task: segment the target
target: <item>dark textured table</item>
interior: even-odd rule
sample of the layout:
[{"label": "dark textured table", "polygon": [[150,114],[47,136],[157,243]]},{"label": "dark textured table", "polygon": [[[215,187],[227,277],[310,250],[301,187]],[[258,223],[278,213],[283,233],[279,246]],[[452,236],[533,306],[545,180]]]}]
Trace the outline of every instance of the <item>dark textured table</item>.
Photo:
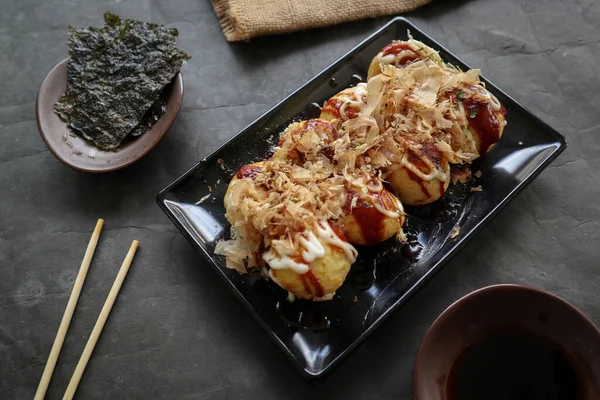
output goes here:
[{"label": "dark textured table", "polygon": [[[226,43],[208,0],[98,2],[5,0],[0,15],[0,279],[0,400],[33,398],[86,246],[97,217],[107,221],[47,395],[49,399],[61,398],[131,240],[139,239],[141,247],[77,392],[78,399],[189,399],[411,398],[412,363],[422,336],[435,317],[454,300],[477,288],[496,283],[519,283],[543,288],[568,300],[600,325],[600,156],[600,3],[595,0],[513,0],[439,1],[406,16],[432,35],[568,138],[570,147],[451,262],[365,342],[334,374],[319,387],[309,386],[156,205],[154,198],[159,190],[389,19],[385,18],[240,43]],[[94,176],[69,169],[52,156],[38,134],[33,109],[37,90],[46,73],[66,55],[67,25],[100,25],[105,9],[134,18],[168,24],[180,29],[179,45],[194,57],[184,68],[185,95],[183,107],[173,127],[157,148],[139,162],[120,172]]]}]

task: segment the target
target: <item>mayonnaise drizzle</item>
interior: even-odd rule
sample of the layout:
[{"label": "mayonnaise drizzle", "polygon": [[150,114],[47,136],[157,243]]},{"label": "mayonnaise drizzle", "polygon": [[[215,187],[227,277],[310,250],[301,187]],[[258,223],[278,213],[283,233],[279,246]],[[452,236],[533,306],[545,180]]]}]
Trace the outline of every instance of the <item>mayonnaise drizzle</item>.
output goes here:
[{"label": "mayonnaise drizzle", "polygon": [[499,111],[501,109],[501,105],[497,98],[486,89],[482,87],[480,93],[488,100],[491,105],[493,110],[495,111]]},{"label": "mayonnaise drizzle", "polygon": [[442,171],[434,166],[432,162],[428,158],[418,155],[421,160],[428,166],[431,172],[427,174],[423,172],[413,164],[409,162],[405,154],[402,158],[401,163],[412,172],[423,180],[430,181],[436,178],[440,180],[441,182],[445,182],[448,178],[446,174]]},{"label": "mayonnaise drizzle", "polygon": [[279,254],[271,247],[268,251],[263,254],[263,258],[269,265],[273,269],[291,269],[300,274],[304,274],[309,270],[309,266],[303,263],[299,263],[295,261],[287,255],[283,254]]},{"label": "mayonnaise drizzle", "polygon": [[346,96],[342,93],[339,97],[339,101],[342,103],[339,109],[340,116],[345,119],[348,119],[346,112],[346,107],[352,107],[357,108],[359,112],[366,103],[365,101],[367,94],[367,83],[361,82],[354,88],[353,92],[355,99],[353,99],[348,96]]},{"label": "mayonnaise drizzle", "polygon": [[[304,262],[299,262],[291,257],[298,255],[297,250],[284,246],[283,241],[277,240],[272,240],[270,248],[262,256],[272,269],[290,269],[300,274],[308,272],[310,263],[325,256],[326,251],[324,243],[341,248],[350,262],[355,262],[358,253],[353,246],[339,238],[327,222],[320,222],[316,228],[316,232],[300,233],[298,241],[301,248],[299,252]],[[268,274],[273,278],[271,273]]]},{"label": "mayonnaise drizzle", "polygon": [[383,53],[379,53],[378,58],[379,62],[386,65],[395,65],[400,61],[406,57],[414,57],[415,52],[411,50],[403,50],[397,54],[390,54],[383,56]]},{"label": "mayonnaise drizzle", "polygon": [[324,257],[325,253],[325,249],[315,235],[309,231],[307,240],[304,236],[300,236],[299,243],[306,249],[302,253],[303,260],[309,263],[315,260],[315,259]]},{"label": "mayonnaise drizzle", "polygon": [[489,97],[490,95],[492,107],[494,111],[500,111],[501,107],[501,104],[497,98],[492,94],[488,92]]},{"label": "mayonnaise drizzle", "polygon": [[479,85],[475,86],[474,86],[476,93],[481,95],[484,98],[490,103],[493,110],[496,111],[500,111],[501,107],[501,104],[495,96],[484,87]]},{"label": "mayonnaise drizzle", "polygon": [[369,192],[374,193],[379,193],[383,190],[383,186],[382,182],[378,179],[376,180],[372,180],[366,183],[366,186]]},{"label": "mayonnaise drizzle", "polygon": [[333,246],[335,246],[343,250],[348,260],[352,263],[355,261],[358,254],[357,250],[349,243],[341,239],[333,230],[328,222],[319,221],[317,228],[317,233],[320,239],[325,242]]},{"label": "mayonnaise drizzle", "polygon": [[404,210],[402,205],[398,199],[394,197],[392,197],[393,200],[396,205],[396,209],[392,211],[393,210],[389,210],[382,205],[380,201],[377,200],[373,201],[373,206],[381,213],[391,218],[398,218],[404,214]]}]

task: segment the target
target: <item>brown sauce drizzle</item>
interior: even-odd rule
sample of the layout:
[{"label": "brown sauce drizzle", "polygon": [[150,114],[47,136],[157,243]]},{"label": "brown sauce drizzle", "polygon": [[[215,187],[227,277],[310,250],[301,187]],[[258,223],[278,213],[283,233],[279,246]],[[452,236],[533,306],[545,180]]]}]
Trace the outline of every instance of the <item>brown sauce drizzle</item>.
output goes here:
[{"label": "brown sauce drizzle", "polygon": [[[390,210],[390,211],[399,209],[398,208],[398,206],[396,202],[392,198],[390,194],[387,190],[383,189],[382,190],[379,194],[378,199],[380,206],[386,210]],[[401,218],[400,214],[399,216],[399,220]]]},{"label": "brown sauce drizzle", "polygon": [[383,48],[381,52],[382,56],[393,55],[397,55],[405,50],[412,52],[412,54],[404,57],[398,60],[397,59],[395,64],[399,66],[404,65],[409,62],[418,59],[419,55],[412,50],[412,48],[405,42],[394,42],[389,44]]},{"label": "brown sauce drizzle", "polygon": [[483,102],[475,100],[468,100],[464,102],[469,124],[476,132],[479,138],[479,151],[482,157],[488,152],[489,148],[499,140],[500,136],[500,124],[491,106],[488,102]]},{"label": "brown sauce drizzle", "polygon": [[305,279],[305,275],[307,274],[301,274],[299,276],[304,288],[304,291],[307,293],[312,293],[312,291],[309,282]]},{"label": "brown sauce drizzle", "polygon": [[[425,174],[431,173],[431,167],[426,163],[424,161],[422,157],[426,158],[434,164],[437,168],[441,168],[442,155],[440,151],[434,143],[427,142],[422,144],[419,151],[421,154],[420,156],[411,149],[407,150],[407,161],[413,165],[421,172]],[[408,176],[413,182],[418,183],[421,190],[428,198],[433,197],[427,186],[426,182],[416,174],[408,168],[404,167],[406,169]],[[445,191],[445,182],[440,181],[439,184],[441,196],[443,196]]]},{"label": "brown sauce drizzle", "polygon": [[421,191],[428,197],[426,198],[430,198],[432,197],[423,179],[422,179],[409,169],[405,167],[404,167],[407,172],[409,179],[416,183],[420,185]]},{"label": "brown sauce drizzle", "polygon": [[442,153],[433,142],[426,142],[421,144],[420,149],[418,150],[420,154],[418,154],[414,151],[412,149],[408,149],[407,154],[407,160],[417,168],[417,169],[425,174],[429,174],[431,171],[431,167],[422,159],[424,158],[428,159],[432,164],[438,168],[442,167],[441,166],[442,160]]},{"label": "brown sauce drizzle", "polygon": [[334,116],[335,118],[339,118],[340,116],[339,110],[342,104],[342,102],[335,98],[331,98],[324,104],[323,109],[324,112],[327,112]]},{"label": "brown sauce drizzle", "polygon": [[[481,156],[486,155],[490,147],[500,139],[501,129],[500,123],[489,101],[476,98],[473,94],[479,92],[484,89],[471,85],[464,85],[470,94],[463,98],[459,98],[457,94],[453,94],[458,100],[462,102],[465,109],[468,122],[470,126],[475,132],[479,138],[479,151]],[[500,112],[506,116],[506,109],[502,106]]]},{"label": "brown sauce drizzle", "polygon": [[[335,223],[329,223],[329,224],[331,228],[338,238],[344,242],[348,243],[348,240],[343,232],[339,226]],[[343,248],[332,243],[328,243],[331,247],[332,251],[334,251],[345,255],[346,253],[344,249]]]},{"label": "brown sauce drizzle", "polygon": [[412,150],[408,150],[407,153],[407,161],[416,167],[417,169],[425,174],[429,174],[429,166]]},{"label": "brown sauce drizzle", "polygon": [[345,110],[346,115],[347,119],[353,119],[358,117],[359,111],[360,110],[355,107],[351,106],[347,106]]},{"label": "brown sauce drizzle", "polygon": [[[347,238],[346,237],[343,232],[338,225],[334,223],[330,223],[330,226],[331,228],[341,241],[348,242]],[[333,246],[333,247],[338,248],[337,246]]]},{"label": "brown sauce drizzle", "polygon": [[[312,293],[311,287],[309,282],[311,282],[311,280],[307,280],[307,274],[310,273],[312,274],[312,271],[309,269],[307,273],[303,274],[298,274],[303,285],[305,293]],[[292,258],[293,261],[299,264],[302,264],[307,265],[307,264],[301,256],[297,256]],[[320,284],[317,280],[317,283],[321,289]],[[315,291],[316,293],[317,289],[315,286]],[[312,276],[314,277],[314,273]]]},{"label": "brown sauce drizzle", "polygon": [[[352,192],[348,194],[347,202],[344,207],[344,211],[354,217],[361,231],[365,244],[369,246],[374,245],[383,240],[383,232],[385,216],[374,206],[368,201],[363,198],[357,192]],[[351,208],[353,198],[357,198],[356,204]],[[376,194],[373,194],[373,196],[380,197]],[[377,201],[381,201],[379,198]]]},{"label": "brown sauce drizzle", "polygon": [[[306,293],[313,293],[314,288],[314,294],[318,297],[322,297],[324,294],[324,290],[320,282],[311,269],[309,269],[306,273],[302,274],[298,274],[303,285],[304,289]],[[301,256],[296,257],[292,258],[295,263],[302,264],[307,264]],[[276,270],[271,270],[271,274],[276,278],[277,278]]]},{"label": "brown sauce drizzle", "polygon": [[300,275],[306,288],[306,285],[304,277],[306,277],[306,280],[311,283],[314,289],[316,297],[321,297],[324,295],[324,291],[318,279],[314,274],[312,270],[309,269],[305,274],[301,275]]},{"label": "brown sauce drizzle", "polygon": [[[340,109],[343,104],[343,102],[336,98],[332,98],[327,101],[324,105],[323,110],[331,114],[336,118],[341,118]],[[353,119],[357,117],[359,113],[359,109],[355,107],[351,106],[347,106],[345,110],[346,115],[347,119]]]},{"label": "brown sauce drizzle", "polygon": [[254,165],[243,165],[243,166],[239,168],[236,174],[237,178],[240,179],[246,178],[253,179],[261,172],[262,172],[262,168]]},{"label": "brown sauce drizzle", "polygon": [[420,150],[421,154],[431,161],[435,166],[439,168],[441,167],[442,155],[441,151],[438,148],[433,142],[426,142],[422,144]]}]

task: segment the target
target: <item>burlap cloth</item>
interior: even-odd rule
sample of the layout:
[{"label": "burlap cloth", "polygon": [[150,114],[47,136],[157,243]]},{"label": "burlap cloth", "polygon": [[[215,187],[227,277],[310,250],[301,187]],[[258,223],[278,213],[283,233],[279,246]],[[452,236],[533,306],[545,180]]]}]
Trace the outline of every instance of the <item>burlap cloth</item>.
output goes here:
[{"label": "burlap cloth", "polygon": [[237,41],[249,39],[258,36],[283,33],[335,24],[360,19],[400,13],[412,10],[432,1],[430,0],[211,0],[215,11],[218,17],[225,36],[228,41]]}]

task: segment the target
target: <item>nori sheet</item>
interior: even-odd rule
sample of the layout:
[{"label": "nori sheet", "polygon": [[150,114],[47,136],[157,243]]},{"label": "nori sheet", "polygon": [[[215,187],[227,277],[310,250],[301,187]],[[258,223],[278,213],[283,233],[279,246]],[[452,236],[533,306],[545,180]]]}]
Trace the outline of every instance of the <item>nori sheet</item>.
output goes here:
[{"label": "nori sheet", "polygon": [[70,130],[93,142],[98,147],[105,150],[115,150],[129,134],[136,136],[145,133],[164,112],[164,102],[159,98],[163,89],[179,71],[184,61],[190,58],[188,54],[177,48],[175,43],[178,33],[177,29],[128,19],[123,19],[107,11],[104,15],[105,25],[100,28],[79,28],[69,27],[69,60],[67,70],[67,91],[54,106],[55,112],[65,120]]},{"label": "nori sheet", "polygon": [[166,98],[164,90],[159,97],[146,112],[142,118],[141,122],[134,128],[130,131],[129,136],[135,137],[140,136],[147,132],[158,120],[165,112],[167,103]]}]

